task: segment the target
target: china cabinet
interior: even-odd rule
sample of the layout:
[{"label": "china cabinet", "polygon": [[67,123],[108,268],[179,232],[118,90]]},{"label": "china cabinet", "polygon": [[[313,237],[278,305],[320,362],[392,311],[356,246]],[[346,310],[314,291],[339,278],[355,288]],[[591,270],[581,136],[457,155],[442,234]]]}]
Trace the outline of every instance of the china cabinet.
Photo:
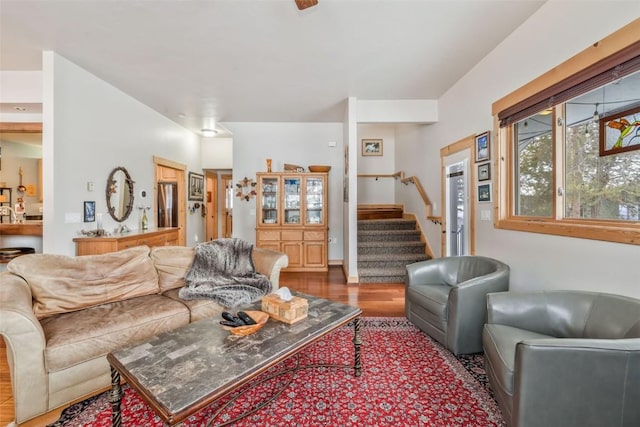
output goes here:
[{"label": "china cabinet", "polygon": [[289,259],[287,271],[328,271],[328,238],[327,173],[311,173],[280,172],[276,173],[257,173],[256,243],[258,247],[271,249],[285,253]]}]

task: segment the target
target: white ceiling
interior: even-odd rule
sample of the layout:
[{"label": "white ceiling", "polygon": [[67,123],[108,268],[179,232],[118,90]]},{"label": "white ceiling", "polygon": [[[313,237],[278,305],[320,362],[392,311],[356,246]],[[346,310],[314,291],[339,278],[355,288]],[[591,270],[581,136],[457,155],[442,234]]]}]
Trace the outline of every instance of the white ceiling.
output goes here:
[{"label": "white ceiling", "polygon": [[399,99],[437,99],[480,60],[540,7],[544,0],[320,0],[317,6],[299,12],[293,0],[116,1],[112,0],[0,0],[0,70],[40,70],[42,50],[53,50],[187,128],[198,131],[211,122],[341,122],[344,117],[344,101],[348,96],[374,100]]}]

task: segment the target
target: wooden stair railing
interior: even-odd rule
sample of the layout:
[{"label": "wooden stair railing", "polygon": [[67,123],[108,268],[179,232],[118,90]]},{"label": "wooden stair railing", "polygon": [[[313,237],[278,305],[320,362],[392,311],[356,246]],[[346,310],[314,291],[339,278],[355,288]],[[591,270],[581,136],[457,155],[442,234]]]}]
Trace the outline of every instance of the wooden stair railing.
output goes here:
[{"label": "wooden stair railing", "polygon": [[442,216],[432,216],[432,205],[430,200],[419,180],[417,176],[410,176],[412,177],[402,178],[401,181],[403,184],[408,185],[411,183],[414,184],[424,203],[426,208],[426,218],[436,224],[442,224]]},{"label": "wooden stair railing", "polygon": [[404,179],[404,172],[400,171],[393,174],[358,174],[357,177],[360,178],[375,178],[376,180],[379,178],[385,178]]}]

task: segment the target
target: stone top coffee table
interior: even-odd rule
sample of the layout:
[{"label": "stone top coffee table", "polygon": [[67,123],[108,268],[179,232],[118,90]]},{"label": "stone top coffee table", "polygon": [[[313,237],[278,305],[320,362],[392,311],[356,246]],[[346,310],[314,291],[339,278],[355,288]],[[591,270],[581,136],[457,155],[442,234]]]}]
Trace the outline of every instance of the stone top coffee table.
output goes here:
[{"label": "stone top coffee table", "polygon": [[111,398],[114,426],[120,426],[122,421],[120,409],[122,394],[120,375],[129,383],[166,423],[174,425],[249,381],[272,366],[293,355],[328,333],[353,320],[355,328],[353,343],[355,347],[354,376],[361,375],[360,351],[360,309],[340,303],[299,293],[293,294],[309,300],[308,317],[291,325],[270,318],[263,328],[250,336],[234,336],[220,327],[218,318],[207,318],[157,336],[145,342],[109,353],[107,359],[111,366],[112,385]]}]

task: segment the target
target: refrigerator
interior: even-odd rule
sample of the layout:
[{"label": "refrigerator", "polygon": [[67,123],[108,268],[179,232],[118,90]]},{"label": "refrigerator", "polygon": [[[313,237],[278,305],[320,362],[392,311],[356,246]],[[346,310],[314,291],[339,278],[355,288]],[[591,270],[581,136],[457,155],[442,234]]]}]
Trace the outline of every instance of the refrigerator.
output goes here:
[{"label": "refrigerator", "polygon": [[170,183],[158,183],[158,208],[157,210],[158,214],[157,227],[178,227],[178,206],[177,183]]}]

